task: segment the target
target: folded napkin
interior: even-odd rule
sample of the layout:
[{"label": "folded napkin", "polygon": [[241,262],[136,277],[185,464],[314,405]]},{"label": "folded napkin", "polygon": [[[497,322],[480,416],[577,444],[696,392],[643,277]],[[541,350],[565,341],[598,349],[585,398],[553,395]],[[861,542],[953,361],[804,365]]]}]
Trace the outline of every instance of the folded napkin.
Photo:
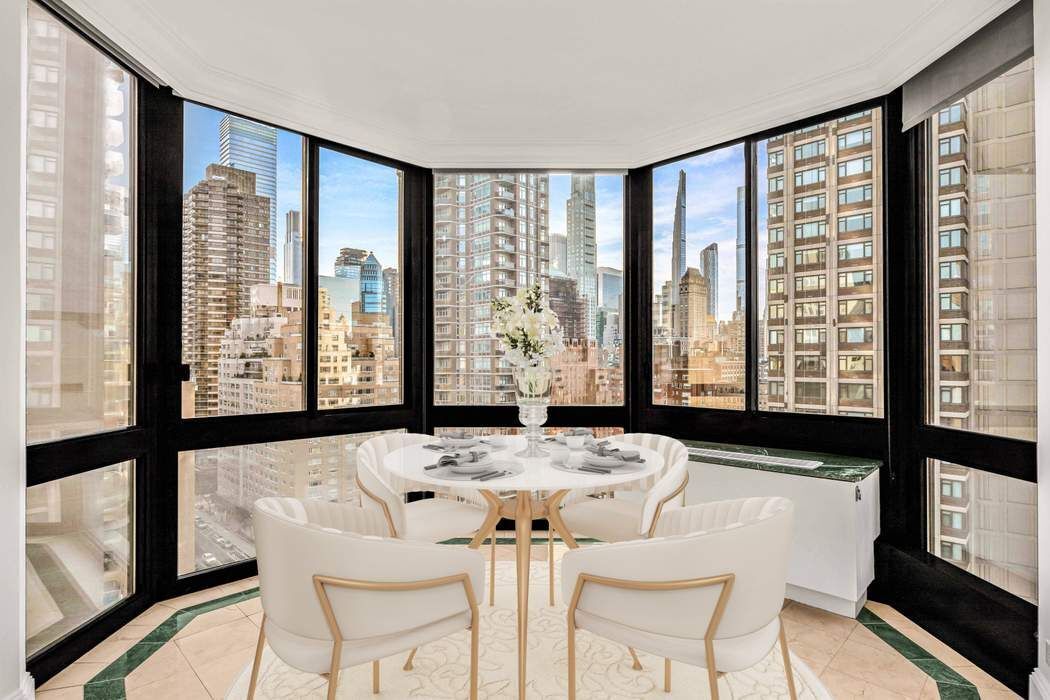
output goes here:
[{"label": "folded napkin", "polygon": [[618,448],[610,448],[605,444],[598,444],[587,447],[588,452],[598,457],[613,458],[619,459],[626,462],[643,461],[640,457],[640,452],[632,450],[621,450]]},{"label": "folded napkin", "polygon": [[433,467],[452,467],[485,462],[489,457],[489,452],[473,450],[463,454],[443,455]]},{"label": "folded napkin", "polygon": [[459,430],[457,431],[449,431],[441,433],[440,437],[444,439],[465,440],[474,438],[475,436],[464,430]]}]

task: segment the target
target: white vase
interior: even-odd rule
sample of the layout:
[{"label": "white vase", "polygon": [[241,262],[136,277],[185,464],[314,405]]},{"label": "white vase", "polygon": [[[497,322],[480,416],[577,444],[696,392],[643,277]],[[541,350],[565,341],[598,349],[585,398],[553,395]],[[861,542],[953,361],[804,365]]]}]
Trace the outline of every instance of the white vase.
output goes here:
[{"label": "white vase", "polygon": [[515,367],[514,377],[519,415],[519,420],[526,429],[525,434],[528,443],[525,449],[515,455],[526,458],[538,458],[547,456],[547,451],[541,447],[543,436],[541,428],[547,421],[547,408],[550,402],[553,374],[549,362],[545,361],[535,366]]}]

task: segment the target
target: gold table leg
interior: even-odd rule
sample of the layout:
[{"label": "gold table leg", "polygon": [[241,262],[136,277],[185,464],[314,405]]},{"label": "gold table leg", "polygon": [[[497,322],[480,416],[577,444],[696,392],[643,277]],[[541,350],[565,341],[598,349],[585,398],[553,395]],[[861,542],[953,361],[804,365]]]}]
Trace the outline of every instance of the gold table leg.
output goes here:
[{"label": "gold table leg", "polygon": [[547,519],[549,523],[558,533],[567,547],[571,549],[578,549],[578,544],[560,516],[560,505],[562,500],[569,494],[569,489],[553,492],[546,500]]},{"label": "gold table leg", "polygon": [[530,491],[517,491],[514,515],[515,519],[518,608],[517,612],[518,642],[518,700],[525,699],[529,583],[532,528],[532,500]]},{"label": "gold table leg", "polygon": [[490,491],[480,491],[481,495],[489,503],[489,511],[485,520],[467,547],[477,550],[483,544],[490,531],[494,532],[495,528],[500,520],[502,502],[496,494]]}]

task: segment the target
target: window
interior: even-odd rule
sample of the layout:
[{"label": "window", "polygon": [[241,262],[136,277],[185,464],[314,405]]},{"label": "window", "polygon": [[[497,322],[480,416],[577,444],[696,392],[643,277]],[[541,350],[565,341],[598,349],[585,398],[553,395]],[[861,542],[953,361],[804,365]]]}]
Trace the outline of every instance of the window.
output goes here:
[{"label": "window", "polygon": [[183,392],[183,415],[189,418],[302,410],[303,406],[302,364],[304,299],[302,281],[303,199],[302,182],[303,140],[299,135],[188,102],[184,109],[183,229],[182,241],[182,355],[192,377]]},{"label": "window", "polygon": [[872,159],[869,155],[864,157],[843,161],[838,164],[838,178],[845,178],[870,173],[872,170]]},{"label": "window", "polygon": [[769,151],[768,158],[768,164],[770,168],[782,166],[784,162],[784,150]]},{"label": "window", "polygon": [[[927,318],[927,420],[930,424],[1010,438],[1035,440],[1037,415],[1036,335],[1036,180],[1034,85],[1034,59],[1029,59],[971,92],[927,122],[928,160],[929,221]],[[974,399],[966,412],[942,412],[942,381],[953,387],[963,382]],[[949,363],[964,362],[975,371],[941,373],[945,356]],[[938,187],[953,186],[952,197],[937,199]]]},{"label": "window", "polygon": [[839,391],[838,394],[839,402],[847,405],[862,406],[870,406],[873,401],[873,386],[870,384],[850,384],[838,384]]},{"label": "window", "polygon": [[434,405],[479,405],[512,404],[516,401],[512,367],[505,359],[490,326],[492,301],[538,283],[547,295],[565,336],[566,351],[553,358],[552,404],[613,405],[623,404],[623,178],[615,174],[479,173],[436,173],[434,179]]},{"label": "window", "polygon": [[784,304],[774,304],[769,306],[769,320],[784,320]]},{"label": "window", "polygon": [[369,438],[385,433],[375,432],[272,442],[180,452],[179,457],[179,502],[178,575],[184,575],[214,567],[254,558],[255,552],[252,512],[254,502],[259,498],[277,496],[339,503],[359,501],[360,495],[356,483],[356,448]]},{"label": "window", "polygon": [[840,206],[870,201],[872,197],[872,187],[868,185],[853,187],[838,190],[838,202]]},{"label": "window", "polygon": [[838,245],[838,259],[842,261],[861,260],[870,259],[872,255],[872,242],[861,242],[842,245]]},{"label": "window", "polygon": [[801,240],[826,237],[827,233],[827,225],[825,221],[814,221],[805,223],[795,224],[794,232],[796,241]]},{"label": "window", "polygon": [[781,201],[769,203],[769,218],[782,217],[784,213],[784,203]]},{"label": "window", "polygon": [[316,372],[319,410],[397,404],[402,402],[402,363],[403,325],[400,269],[402,178],[399,170],[321,147],[318,166],[319,289],[317,322],[318,354]]},{"label": "window", "polygon": [[852,131],[843,134],[839,134],[837,140],[837,146],[839,150],[849,149],[870,144],[872,139],[872,132],[871,128],[866,128]]},{"label": "window", "polygon": [[[743,255],[746,234],[745,209],[745,163],[743,143],[731,146],[653,169],[653,404],[742,410],[744,406],[746,362],[744,345],[746,272]],[[783,272],[786,254],[764,250],[760,253],[765,267]],[[714,220],[735,222],[734,249],[727,250],[721,226],[713,225]],[[783,201],[763,206],[770,218],[784,215]],[[783,282],[769,288],[769,294],[783,293]],[[770,239],[783,239],[783,228],[774,234],[770,229]],[[702,204],[689,209],[687,195]],[[766,176],[772,189],[776,178]]]},{"label": "window", "polygon": [[779,253],[773,253],[769,255],[769,260],[768,264],[771,269],[776,268],[783,268],[785,263],[784,255],[783,251]]},{"label": "window", "polygon": [[[26,417],[26,442],[33,444],[120,429],[135,423],[135,287],[134,212],[135,82],[130,74],[37,6],[30,3],[29,18],[31,27],[27,47],[31,73],[26,95],[30,125],[26,139],[27,229],[26,272],[27,318],[26,391],[30,399]],[[34,127],[62,128],[62,138]]]},{"label": "window", "polygon": [[134,524],[133,489],[135,464],[128,461],[30,487],[26,491],[26,573],[28,589],[26,612],[27,654],[32,655],[134,593]]},{"label": "window", "polygon": [[872,228],[872,216],[869,212],[864,214],[852,215],[838,218],[838,230],[839,234],[846,234],[859,231],[870,231]]},{"label": "window", "polygon": [[804,215],[816,212],[823,212],[826,205],[826,198],[824,194],[796,197],[794,201],[794,207],[795,213]]},{"label": "window", "polygon": [[826,142],[824,139],[814,141],[794,147],[794,160],[797,161],[823,156],[826,152]]},{"label": "window", "polygon": [[939,460],[927,460],[927,531],[929,551],[1002,589],[1035,604],[1037,596],[1037,550],[1036,485],[999,474]]},{"label": "window", "polygon": [[967,403],[967,388],[960,386],[942,386],[940,390],[940,403],[949,410],[954,410],[956,406],[962,405]]},{"label": "window", "polygon": [[784,229],[781,227],[775,227],[768,230],[768,242],[772,244],[772,243],[776,243],[783,242],[784,238]]},{"label": "window", "polygon": [[826,329],[822,328],[804,328],[795,330],[795,345],[813,345],[824,344],[826,341]]},{"label": "window", "polygon": [[778,176],[769,179],[768,184],[770,193],[782,191],[784,188],[784,180],[782,176]]},{"label": "window", "polygon": [[827,385],[823,382],[795,382],[795,401],[800,404],[805,404],[822,405],[826,403],[826,397]]},{"label": "window", "polygon": [[826,181],[826,168],[822,167],[799,171],[795,173],[794,185],[796,188],[823,183]]},{"label": "window", "polygon": [[795,357],[795,369],[796,375],[811,377],[822,377],[826,375],[826,358],[822,355],[800,355]]},{"label": "window", "polygon": [[[771,321],[770,306],[786,301],[791,307],[782,327],[796,342],[776,347],[788,369],[798,366],[797,358],[814,351],[815,342],[823,343],[834,364],[840,356],[867,353],[871,369],[866,374],[849,377],[868,380],[874,397],[881,392],[882,372],[881,295],[874,294],[875,274],[881,269],[882,207],[873,194],[881,187],[881,149],[873,148],[873,136],[881,130],[882,111],[874,108],[805,131],[778,135],[756,143],[756,178],[782,176],[798,187],[812,186],[816,191],[799,193],[783,213],[783,221],[771,222],[762,218],[769,204],[763,187],[757,194],[758,231],[787,228],[790,237],[776,239],[777,248],[766,251],[769,243],[759,236],[758,275],[759,323]],[[840,410],[838,401],[819,401],[819,411],[810,403],[800,402],[798,393],[789,386],[786,394],[771,391],[760,371],[758,394],[759,408],[765,410],[834,413]],[[784,290],[783,268],[771,266],[768,253],[783,252],[786,260],[792,261],[790,289]],[[778,172],[762,172],[762,165],[768,162],[768,154],[781,149],[795,156],[786,160]],[[836,194],[827,197],[828,168],[840,178],[853,178],[854,185],[836,188]],[[880,417],[884,411],[878,400],[863,406],[862,414]],[[808,343],[795,335],[795,330],[824,330],[824,340],[813,341],[813,333],[807,334]],[[838,397],[838,375],[833,373],[822,396]],[[771,346],[759,341],[759,368],[770,361]],[[782,397],[770,406],[771,395]],[[855,214],[849,208],[865,208]],[[838,134],[842,124],[849,130]]]},{"label": "window", "polygon": [[870,355],[854,355],[847,354],[839,356],[838,363],[839,373],[863,373],[870,374],[874,368],[874,358]]}]

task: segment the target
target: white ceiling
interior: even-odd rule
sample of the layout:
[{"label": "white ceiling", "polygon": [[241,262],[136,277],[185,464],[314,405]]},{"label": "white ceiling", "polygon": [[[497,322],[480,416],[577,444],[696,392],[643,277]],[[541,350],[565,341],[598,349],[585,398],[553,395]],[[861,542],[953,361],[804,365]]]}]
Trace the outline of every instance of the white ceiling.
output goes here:
[{"label": "white ceiling", "polygon": [[385,155],[432,167],[632,167],[669,157],[888,92],[1013,4],[1015,0],[736,0],[297,0],[69,0],[69,5],[162,78],[182,96]]}]

